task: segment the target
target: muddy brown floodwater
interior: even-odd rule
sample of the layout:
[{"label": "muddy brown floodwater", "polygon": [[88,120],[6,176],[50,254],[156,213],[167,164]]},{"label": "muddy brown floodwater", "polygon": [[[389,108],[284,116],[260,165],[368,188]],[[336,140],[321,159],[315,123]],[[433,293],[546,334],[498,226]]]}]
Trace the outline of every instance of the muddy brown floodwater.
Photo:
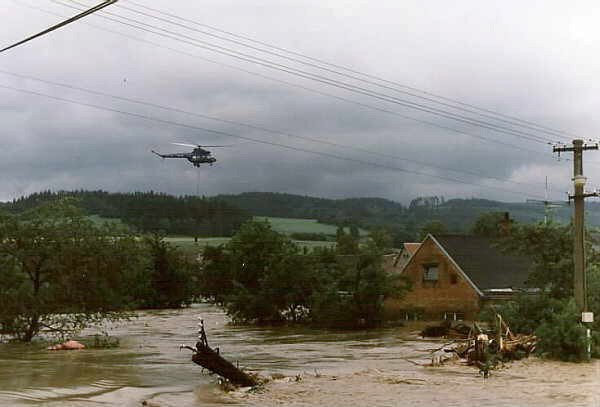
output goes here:
[{"label": "muddy brown floodwater", "polygon": [[[425,362],[428,348],[436,347],[436,343],[417,340],[409,328],[392,328],[366,332],[337,332],[292,328],[275,329],[229,326],[223,311],[208,305],[196,305],[187,309],[139,313],[139,318],[113,329],[112,334],[121,337],[121,346],[115,349],[51,352],[34,345],[0,344],[0,406],[47,406],[52,407],[141,406],[143,401],[150,406],[322,406],[566,406],[600,406],[600,362],[573,364],[546,361],[533,358],[511,364],[509,368],[495,371],[491,378],[485,380],[472,368],[456,364],[435,368],[419,367],[405,359]],[[178,351],[179,343],[194,344],[199,314],[205,318],[210,344],[219,347],[226,357],[264,375],[281,374],[287,377],[272,381],[259,391],[239,390],[224,394],[217,385],[215,377],[207,375],[191,362],[189,351]]]}]

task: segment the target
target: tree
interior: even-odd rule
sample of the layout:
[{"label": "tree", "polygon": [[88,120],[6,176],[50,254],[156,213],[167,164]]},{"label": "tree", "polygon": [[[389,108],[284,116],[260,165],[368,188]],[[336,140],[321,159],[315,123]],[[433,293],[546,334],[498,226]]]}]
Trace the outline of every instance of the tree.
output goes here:
[{"label": "tree", "polygon": [[383,268],[382,261],[382,254],[391,240],[383,234],[371,238],[365,245],[361,246],[342,231],[338,233],[338,241],[334,255],[329,261],[323,259],[320,263],[322,269],[318,275],[328,276],[323,280],[319,290],[314,293],[312,302],[311,313],[313,322],[318,325],[335,328],[370,328],[380,325],[383,321],[383,304],[386,297],[400,297],[408,288],[398,277],[387,274]]},{"label": "tree", "polygon": [[505,212],[488,212],[479,216],[471,229],[471,233],[475,235],[494,238],[501,236],[502,231],[501,228],[501,222],[503,222],[505,216]]},{"label": "tree", "polygon": [[59,335],[67,335],[106,318],[119,318],[125,316],[118,311],[134,305],[139,295],[140,284],[147,272],[147,263],[143,251],[135,238],[114,226],[103,225],[99,226],[86,219],[79,210],[68,201],[60,200],[16,216],[4,215],[0,218],[0,328],[3,333],[13,335],[23,341],[30,341],[42,330]]},{"label": "tree", "polygon": [[446,225],[442,222],[438,220],[433,220],[425,224],[421,229],[419,238],[422,242],[428,234],[443,234],[448,232]]},{"label": "tree", "polygon": [[[573,240],[571,226],[550,223],[534,225],[515,225],[511,229],[511,234],[500,239],[499,243],[502,248],[513,253],[526,255],[533,259],[534,265],[528,280],[528,285],[540,291],[535,295],[521,295],[512,302],[497,306],[497,310],[508,322],[515,332],[534,333],[538,336],[537,351],[542,355],[563,360],[576,361],[584,360],[587,356],[586,349],[585,328],[580,321],[580,315],[573,300]],[[589,309],[596,314],[600,312],[600,271],[596,265],[598,261],[598,254],[591,243],[591,236],[587,242],[587,251],[589,263],[588,274],[588,287]],[[594,335],[594,350],[600,342],[598,336]],[[593,326],[595,332],[600,326],[597,321]]]},{"label": "tree", "polygon": [[143,298],[142,307],[149,308],[178,308],[184,305],[189,305],[193,297],[197,283],[195,266],[196,262],[187,260],[178,249],[170,245],[159,235],[155,234],[144,238],[144,242],[149,252],[151,265],[149,293]]},{"label": "tree", "polygon": [[374,245],[382,251],[385,252],[391,249],[394,244],[394,240],[392,235],[387,229],[383,228],[378,228],[370,232],[369,237],[372,241]]},{"label": "tree", "polygon": [[350,234],[354,239],[358,240],[360,237],[360,232],[358,226],[357,227],[354,223],[350,225],[349,230]]},{"label": "tree", "polygon": [[236,235],[224,246],[206,250],[204,254],[204,265],[200,282],[200,292],[215,302],[223,305],[230,316],[237,321],[264,324],[282,323],[286,318],[286,312],[290,312],[293,318],[297,317],[297,310],[306,304],[307,297],[304,293],[310,286],[307,263],[295,257],[300,256],[298,247],[284,236],[272,230],[268,222],[249,221],[244,223]]},{"label": "tree", "polygon": [[[510,235],[500,239],[500,245],[505,251],[527,256],[533,260],[534,266],[529,276],[528,283],[530,287],[544,290],[551,298],[564,298],[573,296],[573,238],[571,226],[548,223],[549,224],[523,225],[516,225],[512,227]],[[589,244],[587,250],[589,258],[593,258],[597,255]]]},{"label": "tree", "polygon": [[349,233],[346,233],[342,227],[338,227],[336,234],[336,252],[341,255],[348,255],[357,254],[359,247],[359,242],[358,238]]}]

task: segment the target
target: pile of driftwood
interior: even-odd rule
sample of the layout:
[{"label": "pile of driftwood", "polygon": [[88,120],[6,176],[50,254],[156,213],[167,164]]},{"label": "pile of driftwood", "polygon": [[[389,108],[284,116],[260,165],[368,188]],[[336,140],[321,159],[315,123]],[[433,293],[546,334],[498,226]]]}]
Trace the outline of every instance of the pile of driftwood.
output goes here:
[{"label": "pile of driftwood", "polygon": [[514,334],[500,315],[496,313],[496,326],[494,330],[484,330],[475,322],[471,328],[463,324],[455,325],[446,321],[440,325],[425,328],[421,333],[422,336],[451,338],[452,340],[435,349],[430,350],[432,357],[432,366],[439,365],[449,360],[458,358],[465,360],[467,364],[478,366],[483,374],[487,376],[490,370],[497,366],[500,362],[519,359],[526,357],[534,351],[536,346],[536,339],[535,335]]}]

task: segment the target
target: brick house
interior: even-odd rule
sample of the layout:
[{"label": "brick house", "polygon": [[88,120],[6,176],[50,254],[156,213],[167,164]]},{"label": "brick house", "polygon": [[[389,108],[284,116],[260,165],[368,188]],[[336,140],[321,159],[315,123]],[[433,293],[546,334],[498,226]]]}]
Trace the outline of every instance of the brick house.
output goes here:
[{"label": "brick house", "polygon": [[429,234],[409,259],[400,273],[412,282],[412,289],[401,300],[388,300],[386,304],[387,311],[390,316],[401,319],[473,319],[478,313],[485,302],[509,299],[514,293],[526,290],[525,282],[533,263],[528,258],[503,253],[493,245],[490,239],[478,236],[458,235],[433,235]]}]

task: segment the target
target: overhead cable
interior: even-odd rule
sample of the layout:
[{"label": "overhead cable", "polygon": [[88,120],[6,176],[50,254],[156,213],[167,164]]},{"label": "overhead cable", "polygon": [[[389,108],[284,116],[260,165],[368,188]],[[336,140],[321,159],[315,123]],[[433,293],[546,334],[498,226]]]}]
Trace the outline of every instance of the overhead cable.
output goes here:
[{"label": "overhead cable", "polygon": [[544,197],[528,192],[519,191],[467,181],[457,178],[427,173],[423,172],[355,158],[347,157],[337,154],[326,152],[313,150],[255,138],[189,124],[171,120],[163,119],[147,115],[75,100],[12,86],[0,84],[0,88],[51,99],[76,105],[83,106],[109,112],[172,126],[194,130],[202,131],[222,136],[239,139],[256,143],[268,145],[284,149],[350,162],[372,167],[411,174],[413,175],[424,176],[466,185],[476,186],[487,189],[495,190],[526,197],[537,198]]}]

